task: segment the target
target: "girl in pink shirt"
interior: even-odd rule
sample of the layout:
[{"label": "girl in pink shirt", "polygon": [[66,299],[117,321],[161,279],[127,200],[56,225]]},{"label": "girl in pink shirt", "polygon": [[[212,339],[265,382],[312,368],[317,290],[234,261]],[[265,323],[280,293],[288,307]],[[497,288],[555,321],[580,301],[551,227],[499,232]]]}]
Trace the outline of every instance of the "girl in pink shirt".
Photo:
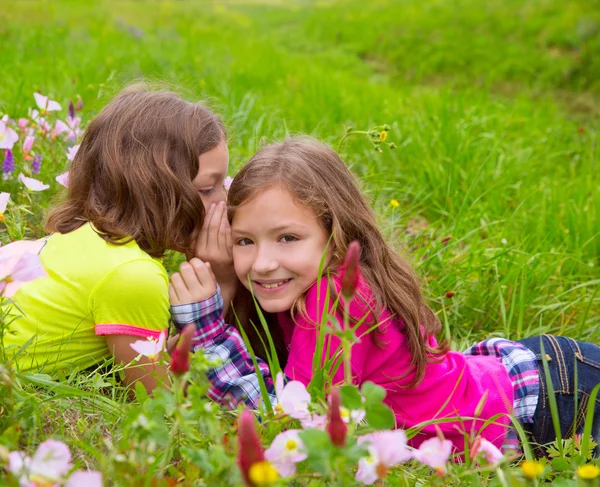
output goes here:
[{"label": "girl in pink shirt", "polygon": [[[398,428],[408,428],[437,419],[449,418],[453,421],[425,425],[411,443],[416,446],[439,431],[463,452],[465,434],[473,439],[477,433],[497,446],[516,447],[519,443],[513,431],[507,436],[508,414],[514,414],[539,443],[547,440],[552,425],[545,399],[538,408],[539,393],[547,391],[540,375],[540,338],[529,340],[528,345],[498,338],[478,343],[464,353],[449,351],[447,343],[438,343],[435,338],[441,323],[423,299],[418,278],[408,264],[386,243],[377,225],[372,210],[346,166],[331,148],[312,139],[300,138],[265,147],[255,155],[233,180],[228,196],[235,272],[243,286],[231,304],[257,355],[264,357],[265,337],[257,334],[251,322],[258,324],[250,291],[254,294],[269,325],[287,379],[308,384],[330,359],[340,355],[341,342],[334,334],[326,333],[323,356],[313,361],[321,326],[330,314],[343,323],[343,306],[332,307],[341,289],[339,272],[350,242],[359,241],[362,250],[358,288],[349,310],[352,323],[357,324],[356,340],[351,349],[351,381],[357,385],[370,381],[386,389],[386,402],[394,412]],[[225,323],[221,315],[223,301],[219,293],[199,303],[194,294],[211,280],[204,264],[195,258],[172,277],[171,294],[173,320],[178,328],[195,321],[197,328],[195,345],[222,362],[208,373],[212,385],[210,396],[222,402],[244,402],[256,407],[261,399],[256,373],[264,376],[273,402],[277,401],[268,365],[260,360],[258,372],[237,329]],[[584,354],[590,361],[578,365],[579,379],[589,375],[588,394],[600,367],[600,348],[561,337],[545,337],[545,350],[558,358],[550,361],[555,378],[567,376],[569,371],[557,369],[566,358]],[[333,385],[344,381],[344,372],[340,366],[330,379]]]}]

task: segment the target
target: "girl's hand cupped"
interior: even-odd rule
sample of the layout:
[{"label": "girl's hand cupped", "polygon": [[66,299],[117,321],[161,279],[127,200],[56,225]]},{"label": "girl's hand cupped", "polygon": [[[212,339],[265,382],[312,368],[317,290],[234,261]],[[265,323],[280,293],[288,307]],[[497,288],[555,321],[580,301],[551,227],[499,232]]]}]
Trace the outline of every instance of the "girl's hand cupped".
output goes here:
[{"label": "girl's hand cupped", "polygon": [[194,248],[194,257],[210,264],[219,284],[222,281],[227,282],[235,277],[233,265],[231,230],[227,217],[226,207],[225,202],[221,201],[216,205],[212,204],[207,211],[201,231],[196,240]]},{"label": "girl's hand cupped", "polygon": [[209,263],[206,263],[197,258],[193,258],[190,262],[183,262],[180,266],[180,272],[174,273],[171,277],[171,282],[169,286],[169,296],[171,305],[177,305],[188,304],[203,301],[214,295],[216,291],[217,281]]}]

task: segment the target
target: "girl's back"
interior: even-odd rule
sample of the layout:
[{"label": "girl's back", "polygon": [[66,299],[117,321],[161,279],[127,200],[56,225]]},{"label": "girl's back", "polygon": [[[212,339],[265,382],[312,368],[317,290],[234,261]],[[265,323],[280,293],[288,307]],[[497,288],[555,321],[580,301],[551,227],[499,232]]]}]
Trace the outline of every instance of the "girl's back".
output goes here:
[{"label": "girl's back", "polygon": [[[141,250],[135,240],[120,246],[108,243],[88,223],[66,234],[53,234],[36,242],[31,251],[39,252],[42,264],[49,276],[24,284],[12,299],[26,312],[23,316],[16,307],[10,306],[9,311],[14,320],[11,331],[4,336],[5,349],[10,356],[17,353],[16,362],[21,370],[39,369],[48,374],[69,364],[85,369],[107,358],[106,339],[102,336],[115,333],[156,338],[168,323],[168,276],[160,262]],[[23,245],[18,241],[11,246]],[[143,317],[139,310],[145,310]]]}]

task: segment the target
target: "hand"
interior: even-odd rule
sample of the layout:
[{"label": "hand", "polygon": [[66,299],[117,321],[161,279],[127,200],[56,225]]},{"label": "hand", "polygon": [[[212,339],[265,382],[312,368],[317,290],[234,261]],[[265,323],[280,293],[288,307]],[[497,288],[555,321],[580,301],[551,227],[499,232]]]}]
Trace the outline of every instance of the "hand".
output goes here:
[{"label": "hand", "polygon": [[215,294],[217,282],[211,268],[210,264],[204,262],[197,258],[193,258],[190,262],[183,262],[180,266],[180,272],[174,273],[171,277],[171,282],[169,286],[169,296],[171,305],[189,304],[206,300]]},{"label": "hand", "polygon": [[221,201],[216,205],[212,204],[206,213],[203,225],[194,245],[194,256],[203,261],[209,263],[219,283],[230,281],[235,278],[235,274],[233,266],[231,230],[227,217],[225,202]]}]

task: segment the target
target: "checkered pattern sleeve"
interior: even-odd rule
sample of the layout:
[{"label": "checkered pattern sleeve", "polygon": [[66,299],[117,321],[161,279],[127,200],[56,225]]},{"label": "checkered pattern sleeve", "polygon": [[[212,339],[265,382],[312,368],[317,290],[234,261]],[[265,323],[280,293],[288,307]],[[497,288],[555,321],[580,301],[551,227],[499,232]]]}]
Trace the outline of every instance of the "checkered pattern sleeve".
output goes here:
[{"label": "checkered pattern sleeve", "polygon": [[[475,344],[463,353],[470,355],[477,355],[494,356],[500,359],[506,370],[513,386],[514,396],[513,409],[512,414],[523,424],[533,422],[533,418],[537,405],[540,391],[539,380],[539,374],[535,356],[533,352],[520,343],[500,338],[491,338]],[[519,450],[520,444],[516,432],[511,428],[508,432],[506,441],[503,446],[503,450]]]},{"label": "checkered pattern sleeve", "polygon": [[264,378],[271,403],[276,404],[275,388],[268,365],[264,361],[257,357],[258,371],[254,366],[251,356],[238,330],[234,327],[225,323],[222,316],[223,300],[219,287],[215,295],[203,301],[189,304],[171,306],[171,314],[173,322],[178,330],[182,330],[187,324],[193,323],[197,326],[193,340],[193,351],[202,350],[211,363],[217,364],[206,372],[211,385],[208,392],[209,397],[217,402],[234,407],[241,401],[253,408],[257,408],[262,398],[259,386],[258,373]]}]

